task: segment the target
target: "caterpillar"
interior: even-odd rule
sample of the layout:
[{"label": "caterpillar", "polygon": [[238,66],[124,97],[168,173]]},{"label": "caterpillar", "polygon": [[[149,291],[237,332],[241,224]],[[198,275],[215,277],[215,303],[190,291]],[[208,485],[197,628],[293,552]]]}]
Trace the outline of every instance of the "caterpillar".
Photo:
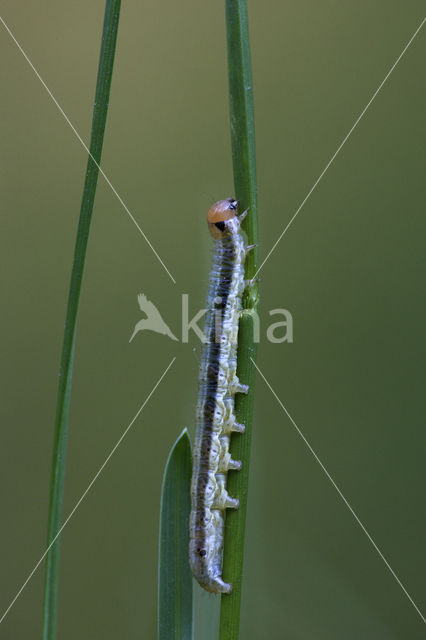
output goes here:
[{"label": "caterpillar", "polygon": [[204,332],[206,342],[202,347],[199,377],[199,388],[196,415],[196,431],[193,456],[193,471],[191,488],[190,543],[190,565],[194,576],[203,588],[214,593],[231,593],[232,585],[222,580],[222,568],[225,514],[227,508],[238,509],[239,501],[230,497],[226,489],[227,471],[240,470],[242,463],[232,459],[229,450],[231,432],[244,433],[245,426],[236,422],[234,411],[234,397],[236,393],[248,393],[248,386],[240,383],[237,376],[237,350],[238,328],[242,305],[242,295],[246,284],[244,278],[244,258],[254,245],[246,247],[240,229],[241,223],[248,211],[238,215],[238,202],[231,198],[216,203],[208,210],[207,221],[209,230],[214,240],[214,251],[208,293]]}]

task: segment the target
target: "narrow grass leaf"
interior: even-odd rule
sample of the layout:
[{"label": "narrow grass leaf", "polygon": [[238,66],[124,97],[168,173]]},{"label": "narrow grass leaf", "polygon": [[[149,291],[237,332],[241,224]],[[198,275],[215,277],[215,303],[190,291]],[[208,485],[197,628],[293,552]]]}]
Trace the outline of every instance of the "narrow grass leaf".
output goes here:
[{"label": "narrow grass leaf", "polygon": [[159,640],[192,640],[193,630],[193,581],[188,559],[189,541],[190,491],[192,468],[191,444],[186,428],[175,443],[170,453],[164,472],[161,501],[159,555],[158,631]]},{"label": "narrow grass leaf", "polygon": [[56,636],[59,570],[60,539],[58,535],[62,519],[65,471],[71,387],[78,309],[88,241],[101,157],[108,107],[121,0],[107,0],[106,5],[97,80],[90,146],[90,155],[88,161],[80,212],[66,315],[59,379],[50,490],[50,501],[48,521],[48,546],[52,545],[46,559],[45,589],[43,615],[43,640],[53,640]]}]

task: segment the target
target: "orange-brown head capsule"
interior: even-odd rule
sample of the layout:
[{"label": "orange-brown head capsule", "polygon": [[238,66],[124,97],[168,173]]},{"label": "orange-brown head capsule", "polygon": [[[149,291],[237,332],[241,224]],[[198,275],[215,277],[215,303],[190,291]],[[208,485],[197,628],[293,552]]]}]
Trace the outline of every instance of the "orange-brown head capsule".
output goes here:
[{"label": "orange-brown head capsule", "polygon": [[229,223],[234,220],[237,214],[238,208],[238,202],[232,198],[219,201],[211,206],[207,214],[207,220],[209,229],[211,234],[214,238],[219,239],[234,231],[235,223]]}]

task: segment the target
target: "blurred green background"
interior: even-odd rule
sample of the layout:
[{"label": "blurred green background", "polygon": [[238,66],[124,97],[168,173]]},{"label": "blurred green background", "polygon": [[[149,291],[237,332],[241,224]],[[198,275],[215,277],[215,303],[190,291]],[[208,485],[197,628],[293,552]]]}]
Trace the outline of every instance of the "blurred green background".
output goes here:
[{"label": "blurred green background", "polygon": [[[141,318],[136,295],[142,291],[154,302],[176,335],[181,335],[181,293],[189,293],[191,314],[204,305],[211,244],[203,218],[211,202],[233,194],[228,119],[224,3],[123,2],[103,162],[107,175],[175,277],[173,284],[103,179],[99,183],[80,313],[73,387],[64,515],[68,514],[174,355],[175,363],[63,533],[58,639],[154,638],[156,625],[157,543],[161,476],[169,449],[185,425],[193,435],[197,379],[196,337],[186,345],[152,333],[141,333],[129,344],[134,325]],[[418,606],[426,612],[425,517],[424,271],[425,267],[423,72],[425,33],[417,37],[261,272],[262,336],[257,363]],[[1,106],[2,174],[1,195],[2,401],[1,494],[1,611],[7,607],[45,549],[49,481],[58,370],[69,278],[87,155],[5,30],[0,24],[3,98]],[[246,547],[241,639],[424,639],[425,625],[263,382],[258,379]],[[249,3],[255,97],[261,255],[263,259],[422,20],[423,2],[390,0],[304,2]],[[85,141],[89,138],[104,2],[5,2],[2,16]],[[0,638],[40,638],[44,571],[40,567],[0,627]],[[274,345],[265,340],[270,308],[287,308],[294,318],[294,343]]]}]

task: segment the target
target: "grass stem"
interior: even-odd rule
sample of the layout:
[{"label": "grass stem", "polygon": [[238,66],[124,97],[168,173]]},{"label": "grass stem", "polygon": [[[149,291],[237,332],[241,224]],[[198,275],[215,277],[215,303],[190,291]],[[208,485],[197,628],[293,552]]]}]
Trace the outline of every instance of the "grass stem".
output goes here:
[{"label": "grass stem", "polygon": [[[232,594],[221,596],[220,640],[237,640],[239,631],[243,559],[248,486],[250,450],[253,413],[255,369],[251,359],[256,359],[256,344],[254,340],[252,311],[257,312],[258,304],[258,285],[256,281],[247,291],[243,299],[243,307],[249,312],[240,319],[238,353],[238,375],[242,383],[249,385],[249,395],[236,395],[236,420],[246,425],[245,435],[233,436],[231,447],[233,459],[242,460],[242,470],[237,473],[230,473],[228,479],[228,489],[231,496],[239,498],[240,504],[238,511],[228,510],[225,531],[223,573],[225,581],[233,584]],[[226,18],[231,136],[235,194],[240,203],[241,210],[249,207],[249,214],[242,225],[248,236],[248,244],[257,244],[257,199],[253,94],[247,9],[246,0],[226,0]],[[253,278],[257,269],[258,255],[257,247],[248,254],[246,262],[246,278]]]},{"label": "grass stem", "polygon": [[48,548],[51,544],[46,560],[45,584],[42,640],[54,640],[56,633],[59,572],[60,538],[57,534],[61,527],[63,506],[65,470],[68,435],[69,413],[78,310],[91,221],[101,158],[108,107],[120,9],[121,0],[107,0],[105,11],[101,50],[98,71],[89,155],[80,211],[68,299],[60,368],[55,425],[48,523]]}]

